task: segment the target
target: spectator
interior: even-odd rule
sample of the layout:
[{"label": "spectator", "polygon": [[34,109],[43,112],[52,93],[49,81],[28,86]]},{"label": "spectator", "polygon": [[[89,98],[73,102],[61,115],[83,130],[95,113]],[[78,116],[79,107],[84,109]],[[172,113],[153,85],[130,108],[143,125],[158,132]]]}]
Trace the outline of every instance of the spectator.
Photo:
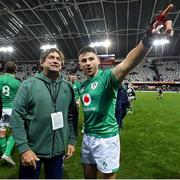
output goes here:
[{"label": "spectator", "polygon": [[128,86],[127,92],[129,104],[128,108],[129,108],[128,114],[129,113],[133,113],[133,108],[134,110],[133,103],[136,98],[135,90],[134,89],[132,84],[130,83]]}]

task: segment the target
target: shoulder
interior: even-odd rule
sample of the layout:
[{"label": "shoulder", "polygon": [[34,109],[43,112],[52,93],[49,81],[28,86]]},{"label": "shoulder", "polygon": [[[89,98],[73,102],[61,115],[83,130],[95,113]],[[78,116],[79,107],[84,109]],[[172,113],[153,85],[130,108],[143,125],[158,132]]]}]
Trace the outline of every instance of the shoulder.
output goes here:
[{"label": "shoulder", "polygon": [[109,80],[110,77],[111,79],[112,74],[112,70],[111,69],[105,70],[103,70],[99,69],[99,71],[97,75],[93,78],[93,80],[98,81],[104,81],[102,82]]},{"label": "shoulder", "polygon": [[17,77],[15,77],[14,81],[19,84],[21,83],[21,80],[16,78]]},{"label": "shoulder", "polygon": [[112,69],[108,69],[106,70],[102,70],[101,74],[102,73],[104,75],[110,76],[112,73]]},{"label": "shoulder", "polygon": [[62,79],[61,82],[62,83],[67,86],[68,86],[72,87],[71,83],[68,81],[64,79]]},{"label": "shoulder", "polygon": [[21,86],[25,86],[30,85],[36,81],[38,81],[38,79],[34,77],[29,77],[31,78],[28,78],[24,80],[21,82]]},{"label": "shoulder", "polygon": [[64,79],[63,79],[59,82],[61,82],[63,88],[67,89],[65,90],[69,89],[70,91],[74,91],[73,90],[72,84],[68,81]]}]

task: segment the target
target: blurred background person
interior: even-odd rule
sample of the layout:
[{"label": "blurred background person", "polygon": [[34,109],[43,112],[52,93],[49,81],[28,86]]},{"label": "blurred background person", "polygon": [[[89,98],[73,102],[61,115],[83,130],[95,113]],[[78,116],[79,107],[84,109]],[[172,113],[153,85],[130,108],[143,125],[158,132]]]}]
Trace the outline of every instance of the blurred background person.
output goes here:
[{"label": "blurred background person", "polygon": [[117,94],[116,107],[115,112],[115,116],[117,120],[117,122],[120,128],[124,127],[123,126],[123,119],[127,113],[127,109],[129,102],[128,103],[127,89],[125,84],[123,83],[121,83],[121,85],[118,90]]},{"label": "blurred background person", "polygon": [[160,87],[156,89],[158,90],[157,91],[158,95],[157,93],[157,99],[161,99],[162,100],[163,93],[163,89],[164,88]]},{"label": "blurred background person", "polygon": [[[11,152],[15,143],[13,136],[12,137],[11,127],[9,123],[10,119],[12,113],[13,101],[16,95],[18,89],[20,85],[20,81],[17,79],[16,79],[15,75],[17,67],[15,63],[13,62],[7,62],[5,65],[5,71],[4,75],[0,76],[0,89],[2,100],[2,108],[3,106],[2,113],[2,117],[0,121],[0,142],[1,150],[3,154],[1,157],[1,158],[5,160],[13,166],[15,165],[15,163],[12,159],[11,156]],[[6,142],[7,129],[10,128],[10,134]]]},{"label": "blurred background person", "polygon": [[76,75],[75,72],[71,71],[69,73],[69,80],[72,85],[74,91],[76,103],[78,108],[80,107],[80,98],[78,90],[80,86],[80,84]]},{"label": "blurred background person", "polygon": [[128,110],[129,108],[128,113],[133,113],[134,108],[134,104],[133,103],[136,98],[135,96],[136,96],[134,88],[132,84],[133,83],[129,83],[127,91],[128,99],[129,103],[128,108]]}]

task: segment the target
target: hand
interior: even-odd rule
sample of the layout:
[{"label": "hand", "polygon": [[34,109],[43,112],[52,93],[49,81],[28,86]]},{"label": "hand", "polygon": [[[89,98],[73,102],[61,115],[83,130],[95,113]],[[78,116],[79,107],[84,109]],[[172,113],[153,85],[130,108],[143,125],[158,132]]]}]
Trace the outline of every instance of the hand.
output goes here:
[{"label": "hand", "polygon": [[170,14],[171,10],[172,12],[173,6],[171,3],[160,15],[155,18],[155,19],[150,25],[146,32],[146,34],[142,41],[143,43],[146,47],[151,47],[154,39],[155,38],[158,36],[169,37],[173,36],[174,31],[173,30],[172,26],[172,22],[171,20],[167,20],[166,18],[169,12]]},{"label": "hand", "polygon": [[68,159],[69,158],[74,154],[75,150],[75,146],[70,144],[68,145],[67,156],[66,154],[65,159]]},{"label": "hand", "polygon": [[33,166],[34,169],[36,169],[36,161],[39,161],[40,160],[35,154],[32,150],[29,150],[21,154],[21,161],[23,166]]}]

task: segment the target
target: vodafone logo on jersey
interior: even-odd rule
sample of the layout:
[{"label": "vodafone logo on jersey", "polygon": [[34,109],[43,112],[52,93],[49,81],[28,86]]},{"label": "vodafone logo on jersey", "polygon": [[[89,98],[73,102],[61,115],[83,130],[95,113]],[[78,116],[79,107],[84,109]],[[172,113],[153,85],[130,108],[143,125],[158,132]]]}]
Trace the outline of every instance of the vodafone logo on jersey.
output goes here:
[{"label": "vodafone logo on jersey", "polygon": [[89,94],[85,94],[82,99],[85,106],[88,106],[91,102],[91,98]]}]

